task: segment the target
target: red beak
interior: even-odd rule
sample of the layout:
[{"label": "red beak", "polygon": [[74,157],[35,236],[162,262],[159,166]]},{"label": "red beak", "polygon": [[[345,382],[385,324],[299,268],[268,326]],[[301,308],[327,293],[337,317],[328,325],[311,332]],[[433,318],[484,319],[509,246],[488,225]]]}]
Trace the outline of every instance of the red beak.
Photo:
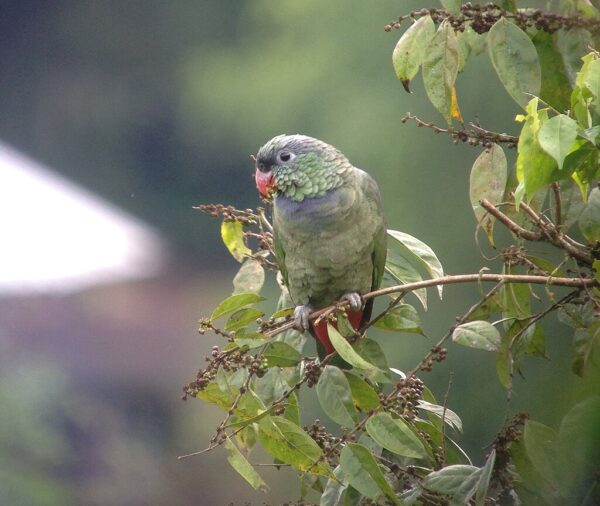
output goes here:
[{"label": "red beak", "polygon": [[266,198],[270,198],[272,191],[276,189],[276,186],[272,171],[267,172],[263,172],[257,169],[256,170],[255,177],[256,185],[262,197]]}]

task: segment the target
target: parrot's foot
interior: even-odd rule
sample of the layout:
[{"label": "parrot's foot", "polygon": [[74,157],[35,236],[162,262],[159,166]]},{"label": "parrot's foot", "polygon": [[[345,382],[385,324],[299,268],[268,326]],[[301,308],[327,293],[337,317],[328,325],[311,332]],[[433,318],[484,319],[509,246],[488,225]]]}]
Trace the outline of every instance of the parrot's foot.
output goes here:
[{"label": "parrot's foot", "polygon": [[341,298],[343,300],[348,300],[350,309],[357,311],[363,306],[363,300],[359,293],[355,292],[345,293]]},{"label": "parrot's foot", "polygon": [[310,305],[306,304],[307,305],[300,305],[295,307],[294,312],[294,326],[297,330],[302,331],[306,331],[309,329],[310,325],[309,317],[313,309]]}]

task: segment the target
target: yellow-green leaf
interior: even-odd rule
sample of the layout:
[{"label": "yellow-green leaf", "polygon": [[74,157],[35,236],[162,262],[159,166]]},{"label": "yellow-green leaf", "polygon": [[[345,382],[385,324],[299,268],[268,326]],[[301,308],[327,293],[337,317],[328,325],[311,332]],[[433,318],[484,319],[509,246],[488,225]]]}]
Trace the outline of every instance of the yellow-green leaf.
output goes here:
[{"label": "yellow-green leaf", "polygon": [[440,25],[436,33],[428,45],[423,64],[423,77],[425,89],[429,99],[434,106],[444,117],[450,125],[452,114],[452,92],[458,72],[459,62],[459,49],[456,34],[449,22],[445,20]]},{"label": "yellow-green leaf", "polygon": [[474,214],[477,221],[487,233],[490,242],[493,246],[493,229],[495,218],[482,208],[479,202],[484,199],[488,200],[491,204],[496,205],[502,202],[503,195],[507,180],[507,160],[503,149],[498,144],[493,144],[491,148],[486,148],[478,157],[472,167],[470,177],[470,199]]},{"label": "yellow-green leaf", "polygon": [[290,465],[298,471],[321,475],[331,478],[333,474],[329,465],[326,460],[322,460],[323,456],[323,451],[311,437],[298,426],[285,418],[277,416],[270,416],[262,419],[259,423],[259,438],[266,451],[277,459]]},{"label": "yellow-green leaf", "polygon": [[250,249],[246,245],[244,241],[243,230],[243,224],[237,221],[223,221],[221,228],[221,235],[224,243],[232,255],[238,262],[242,262],[244,258],[252,253]]},{"label": "yellow-green leaf", "polygon": [[269,488],[265,482],[231,440],[228,437],[225,442],[225,447],[228,454],[227,459],[231,466],[256,490],[263,492],[267,492]]},{"label": "yellow-green leaf", "polygon": [[393,52],[392,59],[394,69],[398,78],[403,84],[408,92],[410,80],[416,75],[425,55],[425,52],[428,44],[435,32],[435,26],[430,16],[423,16],[407,29],[398,42]]}]

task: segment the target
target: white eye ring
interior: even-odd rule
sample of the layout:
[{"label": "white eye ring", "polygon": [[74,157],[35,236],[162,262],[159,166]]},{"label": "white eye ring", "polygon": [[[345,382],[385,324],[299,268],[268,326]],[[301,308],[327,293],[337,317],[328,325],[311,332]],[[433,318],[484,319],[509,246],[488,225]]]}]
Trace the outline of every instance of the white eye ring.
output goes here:
[{"label": "white eye ring", "polygon": [[277,155],[277,160],[282,163],[286,163],[294,159],[296,155],[295,154],[290,152],[291,151],[282,150],[284,151],[280,151]]}]

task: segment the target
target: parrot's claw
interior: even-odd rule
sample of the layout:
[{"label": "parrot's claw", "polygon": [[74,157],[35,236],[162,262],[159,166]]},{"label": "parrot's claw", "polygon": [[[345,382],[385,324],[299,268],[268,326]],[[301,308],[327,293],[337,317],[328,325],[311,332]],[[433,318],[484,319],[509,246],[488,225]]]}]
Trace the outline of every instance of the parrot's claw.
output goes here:
[{"label": "parrot's claw", "polygon": [[295,307],[294,312],[294,327],[298,330],[302,331],[306,331],[309,329],[310,325],[309,317],[313,309],[310,305],[300,305]]},{"label": "parrot's claw", "polygon": [[355,292],[350,292],[352,293],[347,293],[342,296],[341,300],[347,300],[349,304],[350,309],[356,311],[360,309],[363,305],[363,300],[359,293]]}]

